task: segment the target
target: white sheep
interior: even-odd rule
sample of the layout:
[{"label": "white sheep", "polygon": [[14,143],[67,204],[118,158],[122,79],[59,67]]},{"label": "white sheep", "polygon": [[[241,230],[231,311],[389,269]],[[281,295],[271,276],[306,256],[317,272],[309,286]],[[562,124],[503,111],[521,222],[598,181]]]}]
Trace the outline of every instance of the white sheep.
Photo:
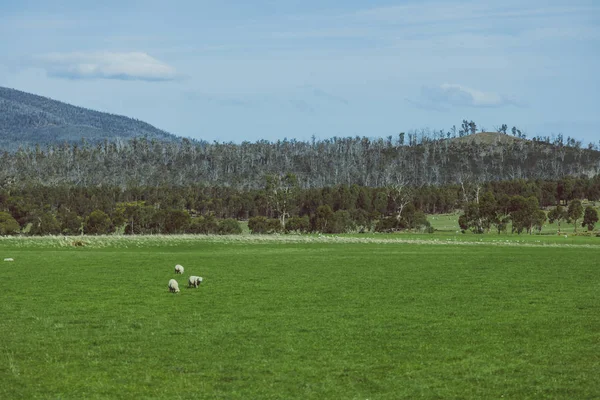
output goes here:
[{"label": "white sheep", "polygon": [[175,273],[178,274],[183,274],[184,272],[184,267],[178,264],[175,267]]},{"label": "white sheep", "polygon": [[175,293],[180,292],[180,290],[178,286],[178,282],[174,279],[171,279],[169,282],[168,287],[169,291]]},{"label": "white sheep", "polygon": [[11,262],[15,260],[12,258],[4,258],[5,263],[6,262]]},{"label": "white sheep", "polygon": [[190,287],[192,286],[196,288],[202,283],[203,278],[198,276],[190,276],[188,280],[188,287]]}]

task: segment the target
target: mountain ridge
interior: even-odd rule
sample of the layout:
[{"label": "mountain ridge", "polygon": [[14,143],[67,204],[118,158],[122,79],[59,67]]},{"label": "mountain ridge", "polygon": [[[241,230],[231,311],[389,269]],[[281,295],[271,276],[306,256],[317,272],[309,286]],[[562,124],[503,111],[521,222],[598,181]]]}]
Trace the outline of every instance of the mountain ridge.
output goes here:
[{"label": "mountain ridge", "polygon": [[53,144],[76,143],[84,139],[91,143],[120,139],[129,140],[135,137],[144,137],[161,141],[172,142],[178,141],[182,138],[155,127],[145,122],[125,116],[93,110],[11,88],[0,87],[0,147],[4,149],[15,150],[19,147]]}]

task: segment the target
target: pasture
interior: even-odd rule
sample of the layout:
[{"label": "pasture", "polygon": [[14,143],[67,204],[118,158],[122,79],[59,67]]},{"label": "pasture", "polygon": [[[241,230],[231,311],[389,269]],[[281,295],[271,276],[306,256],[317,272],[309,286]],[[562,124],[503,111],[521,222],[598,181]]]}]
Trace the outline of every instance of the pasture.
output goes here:
[{"label": "pasture", "polygon": [[[461,213],[442,214],[434,214],[428,215],[428,220],[433,228],[442,232],[453,232],[455,233],[460,231],[460,227],[458,223],[458,219]],[[555,220],[554,224],[546,220],[541,232],[542,235],[557,235],[558,229],[558,224]],[[560,224],[561,235],[566,235],[570,236],[574,234],[575,224],[563,220]],[[578,220],[577,231],[579,234],[587,232],[587,227],[582,227],[581,225],[583,217]],[[487,235],[497,235],[496,227],[492,226],[491,230]],[[507,228],[507,232],[502,235],[510,234],[511,230],[511,223],[509,223]],[[536,230],[535,235],[540,236]],[[596,231],[598,230],[599,226],[596,226]],[[588,202],[583,205],[586,206]]]},{"label": "pasture", "polygon": [[[0,398],[21,399],[46,398],[182,398],[265,399],[269,398],[332,399],[369,399],[538,398],[579,399],[600,397],[600,241],[589,238],[573,244],[525,242],[433,242],[396,240],[392,235],[372,237],[144,237],[83,238],[83,247],[70,246],[76,238],[12,238],[0,241],[0,255],[15,261],[0,263]],[[187,289],[187,276],[199,275],[205,279],[199,289]],[[178,279],[181,293],[169,294],[166,283],[172,278]],[[172,273],[177,262],[186,268],[183,276]]]}]

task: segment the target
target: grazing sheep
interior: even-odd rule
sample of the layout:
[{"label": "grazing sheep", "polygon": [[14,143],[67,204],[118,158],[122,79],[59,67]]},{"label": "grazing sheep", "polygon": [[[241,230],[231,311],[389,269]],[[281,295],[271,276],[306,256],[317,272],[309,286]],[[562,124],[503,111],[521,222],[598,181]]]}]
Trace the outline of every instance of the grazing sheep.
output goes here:
[{"label": "grazing sheep", "polygon": [[182,266],[178,264],[178,265],[175,266],[175,273],[178,274],[182,274],[184,273],[184,269],[183,266]]},{"label": "grazing sheep", "polygon": [[171,279],[169,282],[168,287],[169,291],[175,293],[180,292],[180,290],[178,286],[178,282],[174,279]]},{"label": "grazing sheep", "polygon": [[4,258],[4,261],[14,261],[14,259],[12,258]]},{"label": "grazing sheep", "polygon": [[188,287],[194,286],[196,288],[201,284],[203,279],[202,277],[194,276],[190,276],[188,280]]}]

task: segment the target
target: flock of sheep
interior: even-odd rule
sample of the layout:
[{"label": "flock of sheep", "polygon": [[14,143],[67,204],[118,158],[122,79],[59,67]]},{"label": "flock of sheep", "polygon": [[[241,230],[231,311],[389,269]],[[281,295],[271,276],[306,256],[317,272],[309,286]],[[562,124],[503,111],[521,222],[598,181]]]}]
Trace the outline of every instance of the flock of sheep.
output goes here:
[{"label": "flock of sheep", "polygon": [[[192,287],[197,288],[202,282],[203,278],[198,276],[190,276],[188,280],[188,287]],[[170,292],[175,293],[180,292],[179,286],[177,280],[171,278],[168,284],[168,288]],[[183,266],[179,265],[175,265],[175,274],[183,274],[184,270]]]}]

